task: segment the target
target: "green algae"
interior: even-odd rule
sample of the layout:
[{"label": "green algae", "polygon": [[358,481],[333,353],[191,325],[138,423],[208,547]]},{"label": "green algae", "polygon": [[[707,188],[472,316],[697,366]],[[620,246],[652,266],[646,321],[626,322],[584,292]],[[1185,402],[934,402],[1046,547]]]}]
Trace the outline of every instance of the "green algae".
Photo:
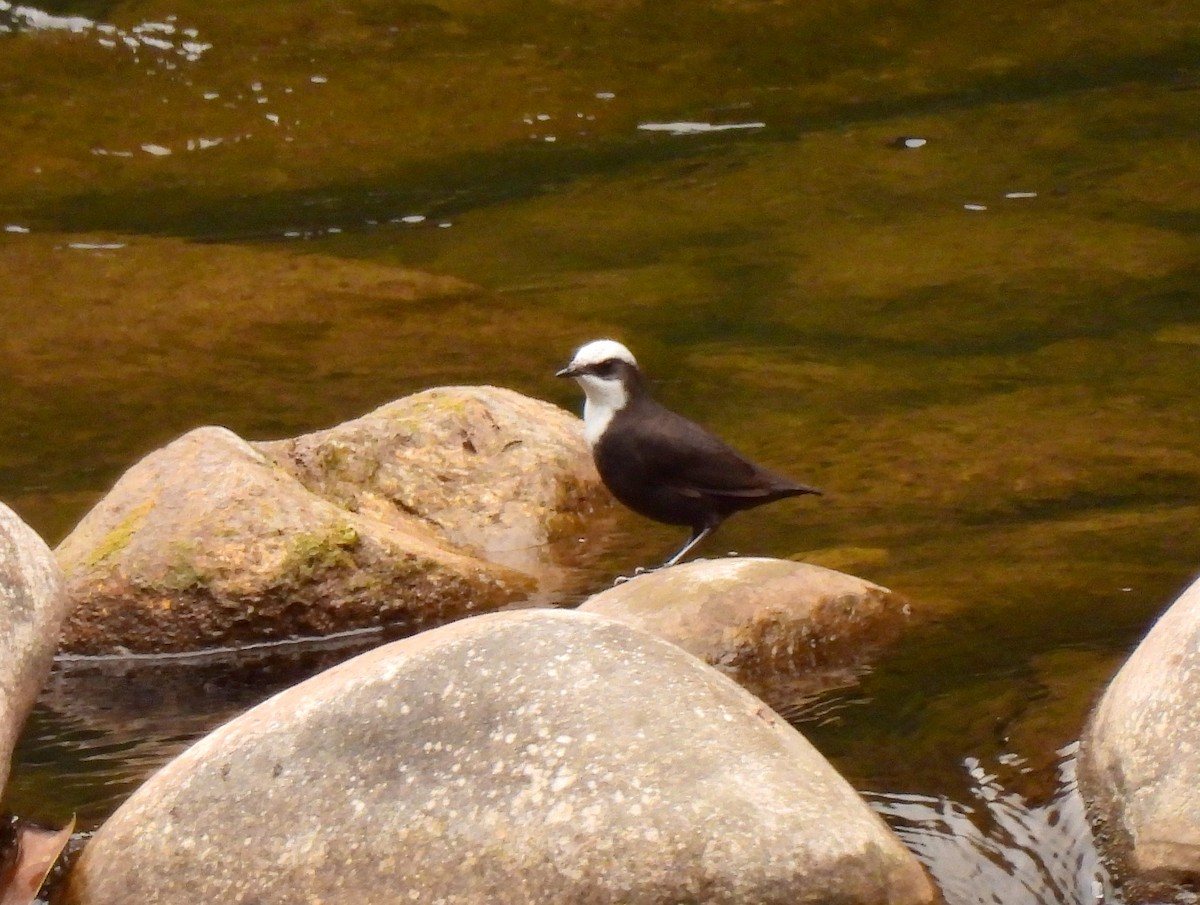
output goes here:
[{"label": "green algae", "polygon": [[289,537],[281,571],[290,581],[309,581],[327,572],[353,569],[355,564],[353,551],[360,541],[358,531],[351,523],[338,522],[322,532],[297,532]]},{"label": "green algae", "polygon": [[158,584],[162,589],[177,593],[205,587],[209,581],[209,575],[203,570],[199,568],[191,561],[177,561],[170,566]]},{"label": "green algae", "polygon": [[148,499],[135,507],[115,526],[96,542],[85,557],[84,564],[90,570],[111,557],[119,555],[128,545],[134,536],[144,524],[155,503],[154,499]]}]

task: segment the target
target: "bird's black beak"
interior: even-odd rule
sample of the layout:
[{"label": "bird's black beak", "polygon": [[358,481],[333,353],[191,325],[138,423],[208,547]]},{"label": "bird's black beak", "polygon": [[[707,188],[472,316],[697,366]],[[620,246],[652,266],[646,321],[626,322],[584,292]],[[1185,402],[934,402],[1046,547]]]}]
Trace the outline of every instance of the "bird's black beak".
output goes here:
[{"label": "bird's black beak", "polygon": [[570,378],[578,376],[580,372],[569,366],[556,372],[555,376],[561,378]]}]

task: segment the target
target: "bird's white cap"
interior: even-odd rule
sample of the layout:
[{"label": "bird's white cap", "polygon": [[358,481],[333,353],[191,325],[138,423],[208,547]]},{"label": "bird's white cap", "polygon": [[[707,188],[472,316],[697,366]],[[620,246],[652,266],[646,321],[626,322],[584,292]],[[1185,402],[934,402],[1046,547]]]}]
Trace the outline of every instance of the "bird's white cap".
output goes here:
[{"label": "bird's white cap", "polygon": [[591,369],[613,360],[622,361],[636,369],[638,363],[629,349],[619,342],[607,338],[589,342],[578,349],[567,368],[557,373],[559,377],[573,377],[584,390],[586,398],[584,407],[585,437],[589,445],[594,448],[615,414],[626,406],[629,401],[629,393],[622,380],[620,375],[609,373],[602,375]]},{"label": "bird's white cap", "polygon": [[637,361],[628,348],[619,342],[609,339],[601,339],[589,342],[579,348],[572,359],[569,367],[574,368],[598,364],[613,359],[622,360],[637,368]]}]

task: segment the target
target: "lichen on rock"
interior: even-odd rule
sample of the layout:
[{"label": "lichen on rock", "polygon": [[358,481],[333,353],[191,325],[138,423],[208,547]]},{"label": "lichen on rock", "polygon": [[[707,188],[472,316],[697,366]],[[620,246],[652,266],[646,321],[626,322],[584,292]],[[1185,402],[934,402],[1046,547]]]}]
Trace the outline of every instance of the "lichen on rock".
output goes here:
[{"label": "lichen on rock", "polygon": [[562,579],[566,570],[555,560],[553,542],[584,529],[586,513],[607,502],[572,415],[505,389],[441,388],[403,399],[333,429],[288,440],[252,443],[216,426],[194,430],[135,464],[57,549],[75,605],[63,637],[66,650],[79,653],[186,651],[389,625],[413,630],[521,601]]},{"label": "lichen on rock", "polygon": [[816,749],[767,705],[675,646],[605,617],[573,611],[534,609],[469,618],[362,654],[270,699],[200,740],[141,787],[97,832],[72,870],[62,900],[69,905],[189,905],[197,901],[387,905],[410,900],[462,905],[525,905],[536,902],[621,902],[630,905],[792,905],[818,902],[845,905],[926,905],[935,893],[920,864]]}]

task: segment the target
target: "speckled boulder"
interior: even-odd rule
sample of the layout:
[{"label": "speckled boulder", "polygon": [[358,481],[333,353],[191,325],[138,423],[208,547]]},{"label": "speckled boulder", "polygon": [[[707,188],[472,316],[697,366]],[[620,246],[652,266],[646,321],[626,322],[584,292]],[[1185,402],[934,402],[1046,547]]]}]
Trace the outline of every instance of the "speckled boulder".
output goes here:
[{"label": "speckled boulder", "polygon": [[5,505],[0,504],[0,792],[7,783],[13,749],[50,669],[61,624],[69,605],[61,573],[50,550],[38,535]]},{"label": "speckled boulder", "polygon": [[1092,716],[1084,736],[1079,759],[1079,779],[1092,819],[1100,826],[1099,841],[1125,881],[1131,899],[1159,898],[1161,885],[1169,890],[1181,883],[1200,883],[1200,583],[1198,579],[1177,599],[1152,628],[1112,681]]},{"label": "speckled boulder", "polygon": [[71,873],[62,899],[72,905],[192,905],[196,902],[252,902],[263,905],[321,902],[330,905],[573,903],[778,905],[929,902],[933,893],[922,868],[872,811],[801,735],[755,697],[675,646],[599,616],[569,611],[523,610],[471,618],[371,651],[280,694],[207,736],[149,780],[97,831]]},{"label": "speckled boulder", "polygon": [[[330,431],[286,441],[248,443],[224,428],[198,428],[136,464],[57,549],[75,607],[64,632],[64,648],[77,653],[181,651],[387,625],[415,629],[514,603],[561,584],[564,568],[554,560],[554,539],[566,539],[573,550],[588,508],[605,500],[573,415],[502,388],[452,388],[418,393]],[[537,551],[515,564],[505,550]]]},{"label": "speckled boulder", "polygon": [[579,609],[599,613],[665,638],[724,671],[770,700],[772,689],[781,689],[786,700],[851,683],[862,667],[909,622],[911,609],[906,600],[888,589],[856,577],[814,565],[768,558],[733,557],[722,559],[693,561],[640,576],[590,597]]},{"label": "speckled boulder", "polygon": [[446,387],[433,389],[392,402],[364,416],[329,429],[286,440],[252,444],[280,464],[314,494],[345,509],[373,517],[385,523],[419,521],[457,549],[536,575],[552,564],[551,543],[567,536],[575,541],[587,526],[589,513],[609,502],[582,437],[580,419],[553,405],[506,389],[491,387]]}]

